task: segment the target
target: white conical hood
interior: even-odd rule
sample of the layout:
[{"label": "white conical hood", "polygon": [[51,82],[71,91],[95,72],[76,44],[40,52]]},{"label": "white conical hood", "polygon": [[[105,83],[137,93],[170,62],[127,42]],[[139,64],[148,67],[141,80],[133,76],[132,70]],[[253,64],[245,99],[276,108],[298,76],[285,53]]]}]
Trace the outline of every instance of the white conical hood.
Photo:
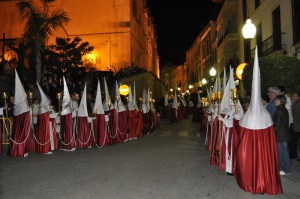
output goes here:
[{"label": "white conical hood", "polygon": [[132,92],[131,85],[129,85],[128,101],[128,109],[130,110],[134,110],[135,108],[133,102],[132,96]]},{"label": "white conical hood", "polygon": [[213,91],[215,93],[217,93],[218,90],[219,92],[220,88],[220,78],[218,74],[214,84]]},{"label": "white conical hood", "polygon": [[146,92],[144,88],[143,91],[143,95],[142,104],[146,106],[146,100],[147,96],[146,98]]},{"label": "white conical hood", "polygon": [[151,99],[150,94],[149,88],[148,86],[147,97],[146,103],[147,111],[149,111],[151,107],[150,106],[150,97]]},{"label": "white conical hood", "polygon": [[100,82],[98,79],[97,90],[96,97],[94,106],[94,110],[97,110],[97,114],[104,114],[103,106],[102,101],[101,90],[100,86]]},{"label": "white conical hood", "polygon": [[119,96],[119,102],[116,100],[115,103],[115,110],[116,108],[118,112],[122,112],[127,110],[126,109],[121,99],[121,96],[119,92],[119,87],[117,81],[116,82],[116,98],[117,100],[117,96]]},{"label": "white conical hood", "polygon": [[168,94],[166,92],[165,95],[164,106],[168,106],[169,102],[168,104]]},{"label": "white conical hood", "polygon": [[[223,76],[223,83],[222,92],[224,93],[226,85],[226,75],[227,77],[226,71],[226,67],[224,67]],[[231,69],[231,66],[230,67]]]},{"label": "white conical hood", "polygon": [[135,82],[134,83],[133,96],[133,103],[137,111],[138,109],[139,111],[139,109],[136,102],[136,95]]},{"label": "white conical hood", "polygon": [[61,115],[66,115],[72,112],[70,105],[71,101],[70,95],[69,92],[65,79],[64,75],[63,78],[64,90],[63,95],[62,110]]},{"label": "white conical hood", "polygon": [[172,108],[176,108],[177,110],[178,106],[178,102],[177,97],[176,88],[174,92],[174,97],[172,105]]},{"label": "white conical hood", "polygon": [[207,89],[207,97],[210,104],[211,99],[210,101],[211,95],[211,91],[212,93],[211,88],[211,86],[209,90],[207,87],[206,91]]},{"label": "white conical hood", "polygon": [[197,106],[199,109],[202,105],[200,94],[198,91],[197,95],[198,97]]},{"label": "white conical hood", "polygon": [[41,114],[45,113],[49,111],[50,100],[49,99],[44,92],[40,86],[38,82],[37,81],[37,85],[41,95],[41,99],[39,111],[39,114]]},{"label": "white conical hood", "polygon": [[221,91],[222,90],[221,85],[220,74],[218,74],[217,77],[216,81],[217,79],[217,91]]},{"label": "white conical hood", "polygon": [[145,89],[143,89],[143,93],[142,104],[142,109],[143,113],[147,113],[146,100],[147,96],[146,98],[146,93]]},{"label": "white conical hood", "polygon": [[14,108],[13,112],[14,116],[16,116],[29,111],[30,109],[27,99],[27,95],[23,87],[19,77],[16,70],[15,71],[15,97]]},{"label": "white conical hood", "polygon": [[105,95],[105,99],[103,105],[104,112],[105,111],[109,111],[109,104],[112,105],[111,102],[111,101],[107,85],[106,79],[104,76],[104,85]]},{"label": "white conical hood", "polygon": [[78,110],[78,116],[80,117],[84,117],[88,116],[87,106],[86,93],[86,83],[83,91],[81,100]]},{"label": "white conical hood", "polygon": [[223,97],[221,103],[221,113],[226,114],[230,109],[230,102],[231,100],[230,95],[231,89],[230,91],[231,87],[230,89],[231,85],[230,84],[231,78],[234,82],[233,76],[233,72],[230,66],[230,72],[229,79],[227,83],[223,93]]},{"label": "white conical hood", "polygon": [[268,112],[263,106],[261,99],[261,81],[259,65],[258,61],[257,46],[255,50],[255,55],[253,71],[252,86],[251,99],[249,107],[244,116],[241,120],[240,122],[240,126],[250,129],[264,129],[272,125],[273,124],[272,119],[269,113]]}]

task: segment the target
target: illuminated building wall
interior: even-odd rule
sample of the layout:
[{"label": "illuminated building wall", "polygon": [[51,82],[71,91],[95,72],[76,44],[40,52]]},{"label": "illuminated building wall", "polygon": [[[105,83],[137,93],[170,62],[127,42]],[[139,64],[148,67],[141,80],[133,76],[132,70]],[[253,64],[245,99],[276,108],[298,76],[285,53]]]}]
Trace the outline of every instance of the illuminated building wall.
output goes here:
[{"label": "illuminated building wall", "polygon": [[[68,37],[72,38],[78,36],[82,38],[82,41],[88,41],[90,46],[94,46],[94,50],[91,55],[86,57],[92,61],[98,70],[107,70],[118,71],[129,66],[138,66],[144,68],[159,77],[159,61],[157,51],[156,37],[152,18],[149,15],[149,10],[145,6],[145,0],[57,0],[49,6],[49,13],[54,9],[61,9],[66,12],[71,21],[64,26],[65,31],[61,30],[56,31],[53,38],[49,39],[48,44],[54,43],[56,37]],[[0,1],[0,34],[5,33],[5,38],[21,38],[23,33],[23,25],[20,21],[18,12],[15,4],[19,1]]]}]

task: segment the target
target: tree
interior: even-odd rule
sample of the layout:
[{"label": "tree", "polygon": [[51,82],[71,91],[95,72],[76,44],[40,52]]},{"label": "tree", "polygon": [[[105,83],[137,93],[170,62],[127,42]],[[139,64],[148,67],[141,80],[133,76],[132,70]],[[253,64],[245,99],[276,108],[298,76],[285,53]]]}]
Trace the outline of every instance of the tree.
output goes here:
[{"label": "tree", "polygon": [[[260,69],[261,77],[261,90],[263,94],[266,94],[269,87],[281,85],[285,87],[286,92],[290,92],[300,90],[300,80],[299,76],[300,72],[300,60],[294,57],[290,57],[283,55],[267,55],[269,56],[260,57],[258,61]],[[243,76],[244,86],[247,91],[250,91],[252,86],[253,61],[247,65],[243,72]]]},{"label": "tree", "polygon": [[52,35],[54,30],[60,27],[63,29],[63,25],[70,20],[65,12],[59,9],[55,10],[49,15],[48,12],[48,4],[56,0],[38,0],[36,1],[24,0],[17,3],[17,7],[19,11],[20,17],[22,21],[25,21],[24,38],[25,42],[31,47],[34,54],[36,74],[36,81],[40,83],[42,74],[41,61],[42,53],[45,45],[45,41]]},{"label": "tree", "polygon": [[79,37],[75,37],[72,41],[71,38],[56,38],[56,45],[53,45],[49,46],[48,57],[48,61],[47,65],[55,70],[60,70],[60,72],[58,73],[65,72],[71,72],[79,67],[83,65],[82,57],[87,54],[93,51],[94,47],[93,46],[89,46],[89,42],[82,42],[82,39]]}]

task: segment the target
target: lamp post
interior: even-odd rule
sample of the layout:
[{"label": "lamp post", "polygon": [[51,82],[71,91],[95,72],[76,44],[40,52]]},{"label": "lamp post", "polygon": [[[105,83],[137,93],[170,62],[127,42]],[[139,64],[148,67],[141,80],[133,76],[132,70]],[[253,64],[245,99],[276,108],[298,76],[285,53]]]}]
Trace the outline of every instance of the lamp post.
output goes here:
[{"label": "lamp post", "polygon": [[[254,24],[252,23],[251,19],[247,18],[246,23],[243,27],[242,29],[242,33],[244,38],[244,61],[245,63],[249,63],[249,62],[251,58],[251,53],[250,49],[251,47],[250,45],[251,39],[255,37],[256,33],[256,28]],[[243,96],[244,96],[243,93],[244,92],[243,88],[243,84],[242,77],[238,79],[240,79],[240,86],[239,84],[240,90],[240,95]],[[246,65],[246,64],[243,67],[242,65],[240,70],[243,70]]]},{"label": "lamp post", "polygon": [[204,89],[203,91],[205,85],[207,84],[207,81],[204,77],[201,81],[202,85],[202,93],[204,93]]},{"label": "lamp post", "polygon": [[213,67],[212,67],[209,72],[211,77],[212,83],[214,83],[215,77],[217,72],[215,68]]},{"label": "lamp post", "polygon": [[251,19],[247,19],[245,24],[242,29],[242,33],[245,40],[244,43],[245,58],[245,62],[248,63],[250,60],[250,43],[251,39],[255,37],[256,32],[256,28],[254,24],[252,23]]}]

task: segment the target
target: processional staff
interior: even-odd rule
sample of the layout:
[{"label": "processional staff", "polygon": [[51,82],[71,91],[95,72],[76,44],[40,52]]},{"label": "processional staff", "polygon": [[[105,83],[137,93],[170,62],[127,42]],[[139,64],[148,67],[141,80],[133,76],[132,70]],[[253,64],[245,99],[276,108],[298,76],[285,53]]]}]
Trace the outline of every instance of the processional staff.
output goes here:
[{"label": "processional staff", "polygon": [[[8,100],[7,92],[4,91],[2,94],[2,97],[4,101],[4,106],[6,107],[7,105],[7,98]],[[8,108],[6,108],[6,114],[7,119],[8,117]]]},{"label": "processional staff", "polygon": [[[219,127],[218,131],[219,130],[218,134],[220,135],[218,135],[219,141],[219,169],[221,169],[222,150],[222,135],[221,124],[221,120],[218,120]],[[218,108],[218,115],[221,116],[221,107],[222,97],[222,93],[221,91],[217,91]]]},{"label": "processional staff", "polygon": [[[58,108],[58,114],[60,118],[61,116],[61,112],[60,114],[61,109],[61,105],[62,95],[60,92],[57,93],[58,105],[59,103]],[[60,137],[59,135],[60,139],[60,143],[59,146],[60,144],[60,149],[62,149],[62,142],[61,129],[59,133],[60,133]]]},{"label": "processional staff", "polygon": [[235,107],[235,114],[238,114],[238,108],[237,104],[239,97],[237,91],[237,89],[231,89],[231,96],[230,96],[234,103]]},{"label": "processional staff", "polygon": [[[212,154],[212,150],[213,152],[212,147],[212,142],[214,134],[213,131],[214,130],[213,127],[213,121],[214,123],[213,118],[213,112],[211,114],[211,142],[210,140],[211,144],[210,146],[211,148],[211,156]],[[211,102],[212,108],[214,112],[215,104],[215,103],[217,99],[216,93],[212,93],[211,96]]]},{"label": "processional staff", "polygon": [[[209,107],[209,103],[207,98],[202,97],[201,104],[202,102],[202,107],[204,108],[203,111],[203,112],[207,110],[205,110],[204,109],[207,109]],[[206,139],[206,147],[207,145],[207,137]],[[206,149],[207,151],[207,146]]]}]

